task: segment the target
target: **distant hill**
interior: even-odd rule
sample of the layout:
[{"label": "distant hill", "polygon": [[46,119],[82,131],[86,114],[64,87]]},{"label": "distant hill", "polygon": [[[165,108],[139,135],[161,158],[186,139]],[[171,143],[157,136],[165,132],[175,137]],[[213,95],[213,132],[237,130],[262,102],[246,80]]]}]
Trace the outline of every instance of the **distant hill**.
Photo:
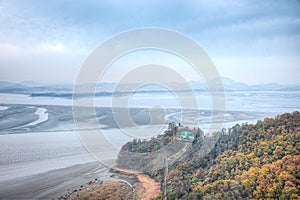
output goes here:
[{"label": "distant hill", "polygon": [[12,85],[16,84],[16,83],[4,81],[0,81],[0,89],[12,86]]},{"label": "distant hill", "polygon": [[18,83],[2,81],[0,83],[0,92],[3,93],[7,93],[26,94],[38,93],[49,92],[71,92],[73,88],[73,85],[69,84],[67,85],[63,84],[51,85],[44,84],[28,80]]},{"label": "distant hill", "polygon": [[280,89],[280,90],[285,91],[300,91],[300,85],[289,85],[291,86],[287,86],[285,87]]},{"label": "distant hill", "polygon": [[225,89],[230,90],[250,90],[251,88],[251,86],[247,85],[247,84],[235,81],[231,79],[222,77],[221,80],[223,83]]},{"label": "distant hill", "polygon": [[[251,85],[233,80],[229,78],[223,77],[219,77],[221,78],[217,78],[210,81],[213,83],[217,81],[217,80],[222,82],[225,91],[300,91],[300,84],[288,85],[282,85],[277,83],[273,83],[259,84]],[[193,88],[195,88],[201,86],[203,89],[203,85],[206,85],[202,82],[204,81],[194,81],[192,82]]]},{"label": "distant hill", "polygon": [[30,89],[30,87],[17,83],[9,82],[0,82],[0,92],[7,93],[25,93],[29,91]]},{"label": "distant hill", "polygon": [[44,84],[40,83],[30,80],[25,80],[27,81],[23,81],[18,84],[29,87],[37,87],[44,86]]},{"label": "distant hill", "polygon": [[266,84],[254,85],[251,86],[251,90],[267,90],[272,91],[281,90],[285,88],[285,86],[275,83],[270,83]]},{"label": "distant hill", "polygon": [[[67,93],[72,94],[74,85],[70,84],[44,84],[36,82],[29,80],[18,83],[1,81],[0,84],[0,93],[16,93],[23,94],[47,96],[49,94],[59,93],[58,96]],[[240,82],[235,81],[229,78],[222,77],[210,81],[213,83],[217,81],[217,80],[221,80],[225,91],[300,91],[300,85],[282,85],[275,83],[262,84],[254,85],[250,85]],[[144,92],[148,91],[157,92],[166,92],[169,90],[167,88],[173,89],[177,91],[184,91],[192,89],[196,91],[208,91],[207,84],[202,81],[191,81],[187,83],[166,83],[166,88],[159,85],[153,84],[140,88],[138,92]],[[140,84],[129,83],[127,84],[107,83],[101,83],[96,86],[96,92],[112,92],[116,89],[119,92],[126,92],[136,90],[136,88],[139,88]],[[95,85],[93,84],[83,84],[78,86],[84,91],[90,91],[94,89]]]}]

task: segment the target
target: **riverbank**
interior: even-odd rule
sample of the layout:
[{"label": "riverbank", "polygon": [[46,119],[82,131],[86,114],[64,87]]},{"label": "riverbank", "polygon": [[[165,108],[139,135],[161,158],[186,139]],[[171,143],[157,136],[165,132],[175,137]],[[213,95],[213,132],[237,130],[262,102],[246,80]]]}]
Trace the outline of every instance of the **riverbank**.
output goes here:
[{"label": "riverbank", "polygon": [[159,197],[161,193],[160,183],[156,181],[149,176],[140,172],[132,170],[117,168],[113,168],[109,171],[112,172],[110,181],[106,182],[100,179],[96,179],[95,181],[91,181],[63,197],[69,200],[92,199],[112,199],[119,200],[117,199],[130,200],[134,199],[139,200],[149,200],[154,199]]},{"label": "riverbank", "polygon": [[95,180],[109,180],[112,174],[108,169],[104,167],[98,162],[92,162],[90,163],[82,164],[60,169],[38,174],[32,176],[28,176],[11,180],[5,181],[0,182],[0,199],[33,199],[31,198],[40,199],[54,199],[63,198],[67,194],[81,187],[80,186]]}]

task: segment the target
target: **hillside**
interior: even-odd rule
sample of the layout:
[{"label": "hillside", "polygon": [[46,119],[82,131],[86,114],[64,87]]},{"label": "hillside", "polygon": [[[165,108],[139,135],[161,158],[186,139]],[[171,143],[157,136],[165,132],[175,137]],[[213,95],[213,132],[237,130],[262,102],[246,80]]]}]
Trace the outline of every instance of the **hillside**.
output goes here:
[{"label": "hillside", "polygon": [[[267,118],[254,124],[249,124],[237,125],[226,131],[224,130],[214,135],[214,137],[207,137],[201,136],[195,139],[184,152],[180,154],[180,158],[170,164],[167,180],[167,193],[168,199],[300,199],[300,112],[296,112],[283,114],[274,118]],[[130,164],[130,157],[125,158],[122,153],[126,150],[132,153],[137,152],[151,152],[159,149],[159,143],[169,144],[174,134],[169,130],[166,134],[150,141],[137,141],[126,144],[120,152],[118,165],[121,165],[125,161]],[[147,171],[152,177],[160,181],[163,187],[163,169],[153,169]],[[205,153],[205,149],[211,149],[209,152]]]}]

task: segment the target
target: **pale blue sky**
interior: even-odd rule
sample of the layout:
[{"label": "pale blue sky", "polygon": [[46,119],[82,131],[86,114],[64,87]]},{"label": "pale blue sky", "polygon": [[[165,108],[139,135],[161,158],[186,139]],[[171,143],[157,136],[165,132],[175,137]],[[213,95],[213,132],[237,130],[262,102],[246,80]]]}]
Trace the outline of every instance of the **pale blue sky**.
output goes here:
[{"label": "pale blue sky", "polygon": [[98,45],[111,36],[130,29],[148,27],[156,27],[172,29],[180,32],[192,38],[202,46],[215,63],[221,75],[240,81],[253,84],[258,83],[276,82],[286,84],[299,83],[300,65],[300,2],[295,0],[256,0],[224,1],[220,0],[214,1],[172,1],[145,1],[105,0],[101,1],[93,0],[53,0],[49,1],[29,0],[0,0],[0,80],[19,81],[30,79],[45,82],[74,82],[81,64],[90,52]]}]

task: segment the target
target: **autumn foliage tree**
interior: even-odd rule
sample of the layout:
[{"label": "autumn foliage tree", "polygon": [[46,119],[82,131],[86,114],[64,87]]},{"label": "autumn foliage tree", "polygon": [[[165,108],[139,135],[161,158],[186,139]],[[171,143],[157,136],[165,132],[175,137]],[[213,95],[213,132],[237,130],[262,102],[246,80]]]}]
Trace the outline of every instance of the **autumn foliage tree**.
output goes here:
[{"label": "autumn foliage tree", "polygon": [[[190,150],[183,154],[181,158],[169,166],[169,174],[167,178],[167,191],[168,199],[300,199],[300,114],[297,110],[296,112],[279,115],[274,118],[267,118],[263,120],[259,120],[256,124],[248,124],[236,125],[226,131],[222,130],[219,134],[210,152],[203,156],[198,152],[205,150],[204,144],[212,138],[202,136],[193,142]],[[151,152],[158,149],[161,142],[169,143],[172,139],[173,135],[166,135],[155,138],[149,141],[136,141],[129,143],[123,147],[132,151]],[[153,175],[157,179],[163,183],[163,169]]]},{"label": "autumn foliage tree", "polygon": [[[168,193],[170,199],[300,199],[300,112],[293,112],[280,115],[274,118],[268,118],[259,121],[255,124],[249,124],[237,125],[220,135],[219,138],[211,152],[205,158],[198,158],[192,154],[182,159],[182,163],[191,167],[183,170],[189,170],[188,175],[183,176],[182,168],[182,164],[175,163],[174,169],[169,172],[169,189]],[[188,189],[182,190],[183,186]]]}]

